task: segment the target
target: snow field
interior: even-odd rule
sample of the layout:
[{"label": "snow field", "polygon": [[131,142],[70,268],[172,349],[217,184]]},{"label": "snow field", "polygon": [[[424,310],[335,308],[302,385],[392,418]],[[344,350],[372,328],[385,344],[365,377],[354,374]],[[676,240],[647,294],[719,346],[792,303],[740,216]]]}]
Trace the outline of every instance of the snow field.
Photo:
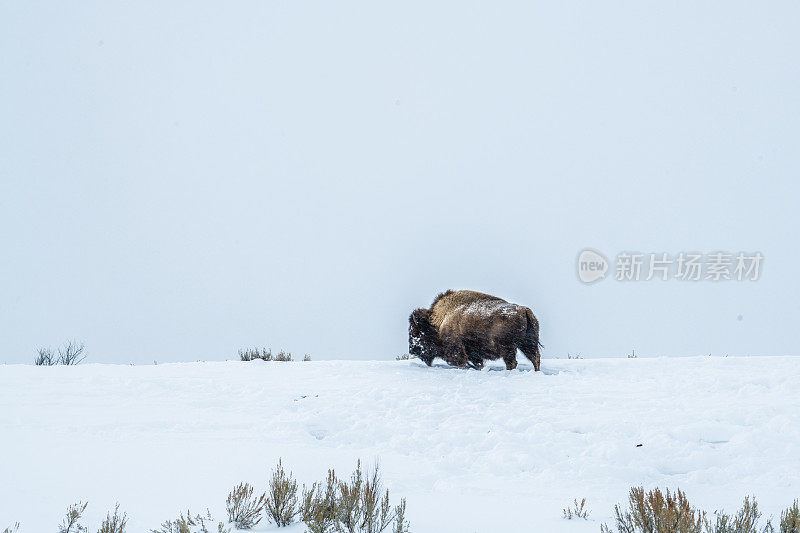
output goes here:
[{"label": "snow field", "polygon": [[[85,523],[94,531],[117,500],[129,516],[130,532],[147,531],[189,507],[194,513],[208,507],[217,519],[225,518],[224,498],[237,482],[248,481],[262,492],[279,456],[302,484],[322,479],[329,467],[348,477],[359,457],[368,464],[378,460],[394,503],[405,496],[413,532],[598,531],[601,522],[610,520],[614,504],[625,502],[630,485],[681,487],[696,506],[734,511],[746,494],[755,494],[765,515],[776,515],[800,494],[800,357],[691,358],[542,360],[542,372],[535,373],[522,357],[518,371],[505,371],[501,362],[478,372],[439,366],[430,369],[415,361],[385,362],[328,361],[312,362],[225,362],[127,366],[86,364],[75,367],[0,366],[0,528],[19,520],[22,533],[54,530],[69,503],[89,500]],[[562,520],[561,509],[586,496],[590,520]],[[272,530],[264,521],[256,531]],[[304,531],[300,525],[284,531]]]}]

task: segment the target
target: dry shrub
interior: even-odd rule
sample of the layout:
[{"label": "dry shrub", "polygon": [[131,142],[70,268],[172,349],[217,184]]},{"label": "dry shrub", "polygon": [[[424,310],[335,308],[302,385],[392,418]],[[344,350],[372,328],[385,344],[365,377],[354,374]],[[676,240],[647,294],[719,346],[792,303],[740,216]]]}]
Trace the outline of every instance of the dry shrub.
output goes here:
[{"label": "dry shrub", "polygon": [[396,516],[395,510],[390,507],[388,490],[383,493],[382,483],[377,465],[365,478],[361,468],[361,463],[359,459],[356,469],[352,475],[350,483],[339,481],[339,507],[338,520],[344,532],[351,533],[378,533],[385,530],[389,526]]},{"label": "dry shrub", "polygon": [[2,533],[16,533],[19,529],[20,525],[18,521],[17,523],[14,524],[14,525],[4,529]]},{"label": "dry shrub", "polygon": [[400,504],[395,509],[396,514],[395,521],[395,526],[392,533],[410,533],[410,524],[405,518],[406,505],[406,501],[403,497]]},{"label": "dry shrub", "polygon": [[781,513],[779,528],[779,533],[800,533],[800,506],[798,500],[795,500],[791,506]]},{"label": "dry shrub", "polygon": [[586,498],[582,498],[579,504],[576,498],[573,502],[573,507],[570,507],[563,509],[563,518],[570,520],[576,518],[588,519],[588,509],[585,509]]},{"label": "dry shrub", "polygon": [[119,510],[119,503],[117,503],[113,514],[107,513],[106,519],[104,520],[98,533],[124,533],[127,522],[127,516],[124,512],[120,517]]},{"label": "dry shrub", "polygon": [[271,351],[266,348],[253,348],[241,349],[238,351],[241,361],[250,361],[259,359],[265,361],[271,361],[273,357]]},{"label": "dry shrub", "polygon": [[[161,524],[161,528],[157,530],[151,530],[151,533],[213,533],[208,528],[213,527],[214,519],[208,509],[205,516],[198,514],[193,517],[188,509],[186,515],[181,514],[175,521],[168,520]],[[216,533],[230,533],[230,528],[225,528],[222,522],[217,522]]]},{"label": "dry shrub", "polygon": [[[615,506],[616,524],[618,533],[774,533],[774,528],[768,520],[764,526],[760,524],[761,515],[755,498],[745,497],[742,507],[733,516],[717,510],[712,521],[707,518],[706,513],[691,506],[685,494],[678,489],[674,494],[668,490],[664,494],[657,488],[647,492],[641,487],[635,487],[630,489],[629,500],[630,509],[623,512],[619,505]],[[783,512],[780,533],[800,533],[797,526],[800,522],[800,511],[796,504]],[[602,533],[609,533],[613,531],[605,523],[601,528]],[[791,529],[791,522],[794,518],[796,530]],[[785,532],[784,523],[788,524]]]},{"label": "dry shrub", "polygon": [[[238,351],[241,361],[250,361],[255,360],[288,362],[293,361],[293,356],[291,352],[286,352],[282,350],[277,354],[272,354],[271,349],[263,348],[249,348],[245,349],[241,349]],[[307,353],[302,360],[307,361],[311,360],[310,356]]]},{"label": "dry shrub", "polygon": [[310,533],[381,533],[394,523],[393,533],[409,533],[409,524],[405,518],[406,504],[404,498],[397,507],[391,508],[388,489],[384,492],[378,466],[365,475],[359,460],[349,482],[337,479],[334,470],[329,470],[326,482],[312,485],[311,490],[304,490],[301,511],[302,518]]},{"label": "dry shrub", "polygon": [[293,357],[291,353],[289,352],[285,352],[282,350],[272,358],[274,361],[289,362],[293,361]]},{"label": "dry shrub", "polygon": [[233,523],[237,529],[243,530],[247,530],[251,529],[261,521],[261,514],[265,506],[266,500],[265,494],[253,499],[253,487],[246,483],[241,483],[228,494],[226,502],[228,517],[228,521]]},{"label": "dry shrub", "polygon": [[[702,533],[705,517],[704,513],[693,508],[683,492],[678,489],[674,494],[668,490],[664,494],[658,488],[645,492],[643,487],[632,487],[629,494],[629,510],[623,511],[619,505],[615,505],[616,526],[619,533]],[[601,532],[608,533],[612,531],[605,523],[601,528]]]},{"label": "dry shrub", "polygon": [[65,365],[75,365],[83,361],[86,357],[83,354],[85,347],[83,343],[78,343],[74,341],[68,341],[63,348],[58,348],[59,357],[58,364]]},{"label": "dry shrub", "polygon": [[280,527],[286,526],[292,523],[299,512],[297,498],[297,483],[292,477],[291,472],[287,475],[279,458],[277,466],[273,473],[269,483],[269,493],[266,502],[266,507],[267,513],[274,523]]},{"label": "dry shrub", "polygon": [[301,506],[301,520],[307,525],[309,533],[326,533],[332,530],[336,521],[337,499],[337,479],[334,470],[330,469],[325,484],[314,483],[308,491],[304,485]]},{"label": "dry shrub", "polygon": [[706,533],[768,533],[773,531],[772,525],[768,522],[762,529],[759,525],[761,514],[758,510],[758,505],[755,498],[745,497],[742,507],[736,514],[732,516],[720,511],[714,512],[715,520],[712,522],[705,520]]},{"label": "dry shrub", "polygon": [[69,506],[65,517],[59,527],[59,533],[84,533],[89,530],[78,522],[80,520],[88,504],[81,501],[78,502]]},{"label": "dry shrub", "polygon": [[57,357],[54,357],[51,348],[38,348],[38,354],[34,362],[35,366],[52,366],[57,364]]},{"label": "dry shrub", "polygon": [[85,347],[83,343],[79,343],[75,341],[69,341],[61,348],[57,348],[58,353],[57,357],[50,348],[39,348],[37,357],[33,363],[37,366],[70,365],[77,365],[85,359],[84,351]]}]

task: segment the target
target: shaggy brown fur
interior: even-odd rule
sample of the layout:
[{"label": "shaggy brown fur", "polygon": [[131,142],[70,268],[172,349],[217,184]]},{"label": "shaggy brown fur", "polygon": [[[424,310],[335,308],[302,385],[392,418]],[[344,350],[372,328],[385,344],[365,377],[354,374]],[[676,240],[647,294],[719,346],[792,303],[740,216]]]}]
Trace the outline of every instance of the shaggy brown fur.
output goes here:
[{"label": "shaggy brown fur", "polygon": [[493,360],[502,358],[509,370],[517,367],[516,352],[518,347],[533,364],[536,371],[540,369],[539,323],[529,308],[507,302],[497,297],[473,291],[447,291],[437,296],[430,309],[416,309],[409,318],[409,353],[417,356],[430,366],[436,356],[455,366],[481,368],[485,359]]}]

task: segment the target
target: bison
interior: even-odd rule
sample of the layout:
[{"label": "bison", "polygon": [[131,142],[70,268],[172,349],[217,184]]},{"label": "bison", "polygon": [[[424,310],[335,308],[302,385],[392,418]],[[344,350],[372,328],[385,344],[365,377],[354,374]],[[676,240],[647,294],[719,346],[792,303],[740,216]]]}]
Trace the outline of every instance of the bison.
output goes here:
[{"label": "bison", "polygon": [[430,367],[434,358],[439,357],[451,365],[462,367],[482,368],[484,360],[503,359],[509,371],[517,367],[516,354],[517,347],[532,362],[535,370],[540,371],[540,346],[538,321],[529,308],[508,302],[500,298],[474,291],[453,291],[449,290],[438,295],[429,309],[420,308],[413,311],[409,318],[409,353],[418,357]]}]

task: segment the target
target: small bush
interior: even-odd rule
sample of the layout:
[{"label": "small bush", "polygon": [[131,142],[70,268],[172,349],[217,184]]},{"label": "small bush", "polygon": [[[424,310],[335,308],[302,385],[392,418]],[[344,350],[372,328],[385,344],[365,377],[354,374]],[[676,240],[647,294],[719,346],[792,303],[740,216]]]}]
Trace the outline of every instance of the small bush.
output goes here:
[{"label": "small bush", "polygon": [[779,533],[800,533],[800,508],[799,501],[795,500],[792,506],[781,513],[779,528]]},{"label": "small bush", "polygon": [[406,353],[398,356],[396,358],[397,361],[408,360],[415,359],[418,357]]},{"label": "small bush", "polygon": [[338,522],[344,532],[351,533],[379,533],[388,527],[396,516],[396,512],[390,507],[388,490],[382,495],[382,485],[377,465],[364,479],[360,459],[349,483],[339,480],[339,503]]},{"label": "small bush", "polygon": [[303,361],[307,362],[312,360],[310,354],[305,354],[303,358]]},{"label": "small bush", "polygon": [[393,533],[409,533],[409,524],[405,517],[406,509],[406,502],[404,498],[395,508],[390,507],[389,492],[383,490],[378,465],[365,475],[359,460],[349,482],[337,479],[334,470],[329,470],[326,482],[312,485],[310,491],[304,488],[301,506],[301,517],[308,529],[308,533],[381,533],[394,523]]},{"label": "small bush", "polygon": [[4,529],[2,533],[15,533],[19,530],[20,524],[17,522],[12,526]]},{"label": "small bush", "polygon": [[292,477],[291,473],[287,474],[283,468],[281,460],[279,459],[277,466],[273,473],[269,483],[269,493],[266,502],[266,507],[267,513],[274,523],[280,527],[286,526],[292,523],[299,512],[297,498],[297,483]]},{"label": "small bush", "polygon": [[[760,525],[761,514],[755,498],[745,497],[742,507],[733,516],[720,511],[715,512],[713,521],[706,518],[706,513],[691,506],[683,491],[677,490],[673,495],[668,489],[664,495],[658,488],[645,493],[641,486],[630,489],[629,500],[630,509],[623,512],[619,506],[615,506],[616,524],[618,533],[774,533],[774,528],[768,520],[764,526]],[[796,501],[794,505],[782,513],[780,533],[800,533],[800,510]],[[613,531],[605,523],[601,528],[602,533],[609,533]],[[794,520],[794,529],[790,529]]]},{"label": "small bush", "polygon": [[410,523],[405,519],[406,501],[404,497],[396,508],[395,526],[392,533],[410,533]]},{"label": "small bush", "polygon": [[243,530],[247,530],[251,529],[261,521],[261,514],[264,509],[267,495],[263,494],[257,498],[253,499],[253,487],[246,483],[241,483],[229,493],[226,503],[228,517],[228,521],[233,523],[237,529]]},{"label": "small bush", "polygon": [[[690,504],[684,493],[678,489],[673,495],[668,489],[664,495],[658,488],[645,492],[643,487],[635,487],[630,489],[629,498],[629,510],[623,511],[619,505],[615,505],[616,526],[619,533],[701,533],[705,520],[705,513],[694,509]],[[602,533],[609,533],[613,531],[605,523],[601,528]]]},{"label": "small bush", "polygon": [[34,364],[38,366],[69,365],[77,365],[85,359],[85,355],[83,355],[85,348],[84,344],[73,341],[68,341],[62,348],[58,348],[58,356],[54,355],[50,348],[39,348],[37,357],[35,359]]},{"label": "small bush", "polygon": [[271,351],[266,348],[258,349],[260,348],[253,348],[249,349],[241,349],[238,351],[241,361],[250,361],[258,359],[265,361],[271,361],[273,356]]},{"label": "small bush", "polygon": [[82,526],[79,522],[88,504],[81,501],[77,503],[73,504],[68,507],[66,515],[60,526],[59,524],[59,533],[84,533],[88,531],[87,527]]},{"label": "small bush", "polygon": [[326,533],[334,527],[336,518],[337,500],[336,495],[338,482],[334,470],[330,469],[323,488],[322,484],[314,483],[309,491],[303,488],[300,516],[308,528],[309,533]]},{"label": "small bush", "polygon": [[57,357],[54,357],[51,348],[38,348],[38,354],[34,362],[35,366],[52,366],[57,364]]},{"label": "small bush", "polygon": [[[272,354],[271,349],[263,348],[250,348],[246,349],[241,349],[238,351],[241,361],[250,361],[258,359],[265,361],[275,361],[288,362],[293,361],[293,356],[291,352],[286,352],[282,350],[277,354]],[[310,361],[311,359],[310,355],[306,354],[304,357],[303,361]]]},{"label": "small bush", "polygon": [[578,499],[574,499],[573,507],[570,507],[563,509],[563,518],[570,520],[576,518],[588,519],[588,509],[585,509],[586,498],[582,498],[581,502],[579,504],[577,500]]},{"label": "small bush", "polygon": [[[208,509],[205,517],[199,514],[192,517],[190,512],[187,510],[186,516],[181,515],[174,521],[169,520],[162,523],[161,528],[157,530],[151,530],[151,533],[213,533],[207,528],[213,527],[214,519]],[[225,528],[222,522],[217,522],[216,533],[230,533],[231,528]]]},{"label": "small bush", "polygon": [[275,361],[285,362],[289,362],[293,361],[293,357],[291,353],[289,352],[285,352],[282,350],[272,358]]},{"label": "small bush", "polygon": [[108,512],[106,519],[104,520],[98,533],[124,533],[127,522],[127,515],[123,513],[120,517],[119,510],[119,505],[117,502],[113,515]]},{"label": "small bush", "polygon": [[569,359],[582,359],[582,357],[580,353],[573,355],[569,353],[567,355],[568,360]]},{"label": "small bush", "polygon": [[713,523],[705,519],[705,528],[707,533],[769,533],[773,531],[772,525],[768,522],[762,529],[759,525],[761,514],[758,510],[757,502],[754,497],[751,502],[750,497],[745,497],[742,508],[734,516],[728,515],[721,511],[715,512],[715,519]]},{"label": "small bush", "polygon": [[74,341],[70,341],[65,344],[63,351],[60,347],[58,350],[59,356],[59,364],[64,365],[75,365],[80,363],[86,358],[83,354],[85,347],[83,343],[77,343]]}]

